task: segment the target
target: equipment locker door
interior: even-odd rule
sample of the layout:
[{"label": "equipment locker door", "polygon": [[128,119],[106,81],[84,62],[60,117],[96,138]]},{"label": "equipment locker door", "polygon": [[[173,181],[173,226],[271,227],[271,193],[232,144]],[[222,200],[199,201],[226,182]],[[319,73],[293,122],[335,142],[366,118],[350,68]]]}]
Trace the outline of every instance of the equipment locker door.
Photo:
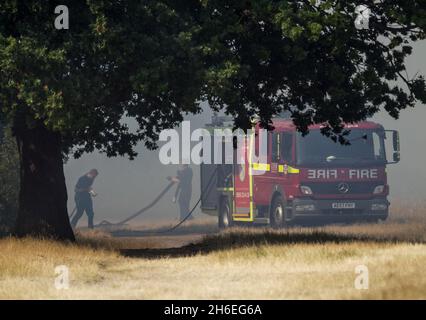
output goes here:
[{"label": "equipment locker door", "polygon": [[[249,139],[246,139],[246,143],[242,145],[238,145],[234,152],[235,161],[234,170],[234,205],[233,220],[238,221],[253,221],[253,202],[252,192],[253,184],[251,170],[251,153],[253,149],[254,135],[251,135]],[[237,161],[239,156],[241,161]]]}]

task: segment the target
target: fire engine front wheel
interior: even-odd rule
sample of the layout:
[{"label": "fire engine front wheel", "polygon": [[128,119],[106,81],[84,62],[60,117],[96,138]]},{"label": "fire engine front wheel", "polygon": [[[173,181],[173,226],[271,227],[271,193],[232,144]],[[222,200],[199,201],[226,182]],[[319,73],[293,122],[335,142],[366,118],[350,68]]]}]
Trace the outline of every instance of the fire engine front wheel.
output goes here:
[{"label": "fire engine front wheel", "polygon": [[280,228],[284,227],[285,223],[285,212],[283,200],[281,195],[277,195],[272,202],[271,210],[270,215],[270,223],[273,228]]},{"label": "fire engine front wheel", "polygon": [[229,204],[228,199],[224,198],[225,199],[221,199],[220,206],[218,224],[220,229],[224,229],[228,228],[232,226],[232,219],[231,212]]}]

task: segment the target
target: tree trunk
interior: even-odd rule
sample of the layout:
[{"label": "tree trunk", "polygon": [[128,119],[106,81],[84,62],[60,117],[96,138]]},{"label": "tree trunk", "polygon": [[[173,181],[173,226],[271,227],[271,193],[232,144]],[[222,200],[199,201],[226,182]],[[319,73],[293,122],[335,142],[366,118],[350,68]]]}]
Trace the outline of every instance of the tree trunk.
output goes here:
[{"label": "tree trunk", "polygon": [[14,133],[16,137],[18,145],[20,160],[20,182],[19,207],[15,231],[15,235],[20,237],[27,236],[46,237],[61,240],[75,240],[73,232],[69,221],[67,207],[67,193],[63,168],[63,162],[61,150],[61,138],[59,134],[51,132],[42,125],[32,128],[28,128],[25,126],[15,128]]}]

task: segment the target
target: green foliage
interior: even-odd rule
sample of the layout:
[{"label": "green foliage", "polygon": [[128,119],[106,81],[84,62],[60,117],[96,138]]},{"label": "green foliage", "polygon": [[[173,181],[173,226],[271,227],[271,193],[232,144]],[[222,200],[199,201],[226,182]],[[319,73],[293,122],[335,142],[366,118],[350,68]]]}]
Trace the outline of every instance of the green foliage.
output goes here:
[{"label": "green foliage", "polygon": [[[14,122],[14,130],[31,127],[41,123],[51,130],[61,133],[64,153],[74,152],[78,157],[82,152],[98,149],[111,156],[128,154],[131,158],[136,155],[132,148],[142,139],[148,147],[152,147],[160,130],[172,127],[181,122],[183,112],[200,112],[199,102],[202,83],[202,65],[192,35],[197,27],[186,7],[178,10],[174,1],[141,1],[62,1],[70,9],[70,30],[55,30],[53,22],[55,17],[54,10],[56,3],[49,1],[11,1],[0,3],[0,100],[4,117]],[[134,117],[141,127],[132,133],[122,119],[126,117]]]},{"label": "green foliage", "polygon": [[0,141],[0,235],[9,232],[12,227],[16,217],[18,206],[19,180],[19,162],[15,140],[13,138],[9,129],[6,129],[3,137]]},{"label": "green foliage", "polygon": [[[324,133],[343,142],[346,132],[342,131],[342,122],[355,122],[364,120],[382,109],[387,111],[393,118],[398,118],[400,110],[414,106],[417,101],[426,103],[424,78],[419,75],[409,76],[405,70],[405,58],[412,53],[412,42],[425,38],[426,22],[426,1],[338,1],[334,0],[312,1],[248,1],[210,0],[203,3],[207,18],[203,20],[203,31],[210,44],[210,59],[216,62],[209,67],[215,71],[207,74],[215,79],[206,88],[211,105],[219,110],[226,106],[226,111],[235,117],[236,124],[241,127],[250,127],[249,119],[255,115],[259,115],[264,126],[268,127],[272,115],[289,110],[294,121],[301,131],[306,132],[308,125],[315,123],[325,123]],[[368,30],[357,30],[354,24],[355,9],[358,4],[367,4],[372,11]],[[229,66],[240,72],[229,73]]]},{"label": "green foliage", "polygon": [[[419,76],[408,78],[405,73],[405,59],[411,52],[411,42],[425,38],[426,22],[425,1],[359,1],[372,9],[369,30],[357,30],[354,25],[356,1],[272,1],[268,0],[246,1],[221,0],[137,1],[85,0],[61,1],[70,9],[70,30],[54,30],[54,1],[4,0],[0,5],[0,98],[2,115],[14,123],[14,129],[41,124],[61,134],[64,153],[80,154],[98,149],[109,156],[122,155],[136,156],[133,147],[141,140],[152,149],[161,130],[173,127],[182,121],[182,114],[200,112],[199,102],[207,99],[214,110],[224,110],[235,117],[235,126],[248,128],[252,117],[258,114],[264,127],[269,126],[274,115],[286,110],[290,112],[298,128],[305,133],[311,123],[327,123],[324,133],[342,138],[342,122],[361,121],[383,109],[397,119],[400,110],[414,106],[417,101],[426,102],[425,80]],[[123,120],[127,117],[135,118],[140,126],[132,132]]]}]

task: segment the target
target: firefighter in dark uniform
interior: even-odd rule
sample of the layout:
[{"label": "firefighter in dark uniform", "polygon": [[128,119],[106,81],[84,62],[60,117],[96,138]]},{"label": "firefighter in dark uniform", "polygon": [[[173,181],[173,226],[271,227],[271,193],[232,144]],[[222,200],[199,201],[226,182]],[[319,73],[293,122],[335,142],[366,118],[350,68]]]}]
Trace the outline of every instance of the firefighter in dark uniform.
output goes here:
[{"label": "firefighter in dark uniform", "polygon": [[98,175],[97,169],[92,169],[86,174],[80,177],[75,187],[75,193],[76,213],[71,222],[72,227],[75,228],[79,220],[82,216],[85,211],[88,218],[88,227],[93,229],[93,220],[94,216],[93,207],[92,197],[96,196],[96,193],[92,190],[92,185],[95,179]]},{"label": "firefighter in dark uniform", "polygon": [[177,176],[171,180],[178,183],[173,201],[174,203],[178,199],[180,218],[182,220],[189,214],[189,210],[190,202],[192,194],[192,181],[193,173],[191,169],[188,164],[183,164],[181,169],[177,171]]}]

